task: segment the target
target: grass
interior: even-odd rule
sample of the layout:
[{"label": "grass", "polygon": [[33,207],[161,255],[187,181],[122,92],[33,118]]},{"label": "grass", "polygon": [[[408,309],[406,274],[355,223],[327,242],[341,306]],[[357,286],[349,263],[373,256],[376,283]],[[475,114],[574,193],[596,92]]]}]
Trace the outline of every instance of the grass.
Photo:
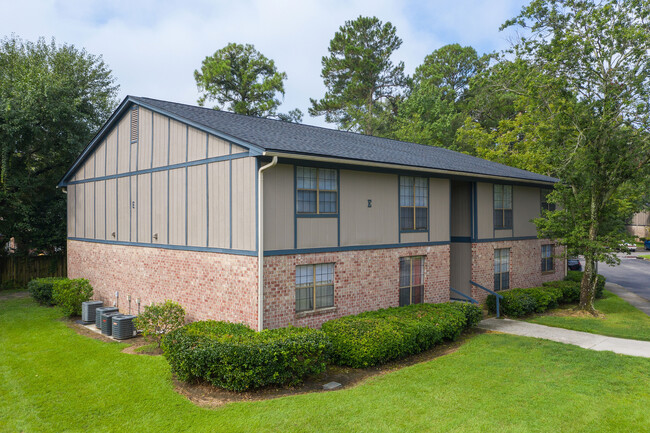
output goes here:
[{"label": "grass", "polygon": [[319,432],[323,431],[360,432],[448,431],[463,432],[650,432],[650,360],[582,349],[542,340],[498,334],[479,334],[452,354],[373,378],[357,387],[334,392],[306,394],[266,401],[235,403],[215,409],[197,407],[174,391],[168,365],[163,357],[138,356],[121,353],[126,344],[102,342],[78,335],[61,322],[57,309],[36,306],[30,299],[0,301],[0,431],[77,432],[132,432]]},{"label": "grass", "polygon": [[[581,317],[549,315],[542,315],[526,319],[526,321],[539,324],[616,337],[650,341],[650,316],[637,309],[609,291],[604,291],[604,298],[595,301],[594,307],[605,316],[601,318],[595,317]],[[550,314],[557,314],[559,310],[554,310]]]},{"label": "grass", "polygon": [[645,254],[647,255],[641,255],[637,256],[647,260],[650,260],[650,254]]}]

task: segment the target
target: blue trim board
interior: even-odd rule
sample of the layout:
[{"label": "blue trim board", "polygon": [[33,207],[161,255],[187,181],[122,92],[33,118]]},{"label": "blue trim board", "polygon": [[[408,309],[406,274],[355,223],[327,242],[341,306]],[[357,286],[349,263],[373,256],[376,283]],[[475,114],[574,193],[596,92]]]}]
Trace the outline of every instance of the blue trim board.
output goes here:
[{"label": "blue trim board", "polygon": [[298,213],[294,216],[297,218],[329,218],[333,219],[339,217],[339,213],[335,214],[334,213],[328,214],[302,214]]},{"label": "blue trim board", "polygon": [[294,248],[297,248],[297,165],[294,164],[293,167],[293,192],[294,198],[293,202],[294,208]]},{"label": "blue trim board", "polygon": [[540,239],[536,236],[521,236],[517,237],[508,237],[496,238],[476,239],[472,239],[473,244],[474,243],[498,242],[505,241],[516,241],[525,240]]},{"label": "blue trim board", "polygon": [[397,220],[398,228],[398,243],[401,244],[401,232],[402,234],[401,227],[401,196],[400,198],[401,190],[401,175],[398,174],[397,177],[398,182],[397,195],[397,205],[398,203],[397,210],[398,216]]},{"label": "blue trim board", "polygon": [[391,244],[369,245],[346,246],[338,247],[330,247],[312,248],[296,249],[274,250],[269,250],[264,252],[264,256],[290,255],[297,254],[325,253],[330,252],[339,252],[346,251],[367,250],[397,248],[443,245],[449,245],[450,241],[438,241],[436,242],[423,242],[411,243]]},{"label": "blue trim board", "polygon": [[248,152],[239,153],[210,158],[165,166],[140,170],[117,174],[70,182],[65,184],[64,186],[77,184],[118,178],[162,171],[189,167],[217,162],[243,158],[250,156]]},{"label": "blue trim board", "polygon": [[470,243],[472,242],[472,238],[469,236],[465,237],[461,236],[452,236],[450,239],[452,243]]},{"label": "blue trim board", "polygon": [[249,250],[238,250],[218,248],[198,247],[182,245],[153,244],[147,243],[139,243],[120,241],[116,241],[92,239],[73,237],[68,237],[68,240],[115,245],[132,246],[151,248],[157,248],[177,250],[181,250],[205,252],[210,252],[230,254],[237,255],[256,256],[258,252]]}]

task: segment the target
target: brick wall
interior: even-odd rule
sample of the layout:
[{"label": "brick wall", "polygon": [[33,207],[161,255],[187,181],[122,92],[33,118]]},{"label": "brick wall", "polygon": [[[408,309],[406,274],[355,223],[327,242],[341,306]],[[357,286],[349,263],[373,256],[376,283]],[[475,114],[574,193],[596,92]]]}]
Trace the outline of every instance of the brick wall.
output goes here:
[{"label": "brick wall", "polygon": [[142,300],[142,308],[152,302],[160,302],[170,299],[179,303],[186,309],[188,321],[211,319],[246,323],[255,329],[257,325],[257,257],[207,252],[200,252],[95,243],[68,240],[68,278],[88,278],[94,290],[94,299],[104,301],[105,305],[112,305],[115,300],[115,291],[119,291],[119,308],[122,313],[129,313],[127,295],[131,295],[131,313],[137,313],[136,297]]},{"label": "brick wall", "polygon": [[628,225],[627,224],[626,229],[629,234],[638,238],[646,237],[649,235],[648,226],[638,225]]},{"label": "brick wall", "polygon": [[[273,256],[265,258],[265,328],[276,328],[289,325],[300,326],[320,327],[325,321],[342,316],[399,305],[399,257],[425,255],[424,302],[447,302],[449,298],[449,245],[437,246],[398,248],[295,255]],[[334,308],[323,312],[295,313],[295,269],[297,265],[314,264],[319,263],[335,263],[334,280]]]},{"label": "brick wall", "polygon": [[[544,282],[563,279],[565,274],[565,260],[559,257],[554,258],[554,272],[541,274],[541,246],[552,242],[547,240],[537,239],[528,240],[476,243],[472,244],[472,280],[489,289],[494,290],[494,249],[510,248],[510,288],[523,288],[539,286]],[[483,303],[488,293],[473,286],[471,296]],[[562,247],[555,246],[554,255],[559,255],[562,251]]]}]

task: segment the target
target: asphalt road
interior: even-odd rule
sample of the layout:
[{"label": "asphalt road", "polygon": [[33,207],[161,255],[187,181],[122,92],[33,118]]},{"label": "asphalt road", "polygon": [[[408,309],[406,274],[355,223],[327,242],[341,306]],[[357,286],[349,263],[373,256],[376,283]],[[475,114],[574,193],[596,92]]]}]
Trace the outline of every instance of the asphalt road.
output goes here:
[{"label": "asphalt road", "polygon": [[638,259],[635,257],[642,254],[650,254],[650,251],[639,249],[637,252],[630,255],[622,254],[618,254],[621,261],[620,265],[613,267],[603,263],[598,263],[598,273],[606,277],[607,281],[621,285],[630,291],[650,301],[650,261]]}]

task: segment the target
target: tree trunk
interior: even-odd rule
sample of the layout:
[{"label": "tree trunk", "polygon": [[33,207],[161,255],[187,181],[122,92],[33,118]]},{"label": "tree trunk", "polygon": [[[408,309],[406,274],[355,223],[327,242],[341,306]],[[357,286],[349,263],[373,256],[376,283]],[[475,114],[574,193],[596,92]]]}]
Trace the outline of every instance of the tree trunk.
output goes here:
[{"label": "tree trunk", "polygon": [[[578,309],[596,315],[596,311],[593,305],[595,294],[595,289],[597,277],[596,268],[596,257],[593,251],[589,248],[584,252],[585,262],[585,269],[581,283],[581,288],[580,301]],[[589,239],[592,244],[596,242],[599,228],[598,219],[598,201],[596,196],[592,194],[590,214]]]}]

